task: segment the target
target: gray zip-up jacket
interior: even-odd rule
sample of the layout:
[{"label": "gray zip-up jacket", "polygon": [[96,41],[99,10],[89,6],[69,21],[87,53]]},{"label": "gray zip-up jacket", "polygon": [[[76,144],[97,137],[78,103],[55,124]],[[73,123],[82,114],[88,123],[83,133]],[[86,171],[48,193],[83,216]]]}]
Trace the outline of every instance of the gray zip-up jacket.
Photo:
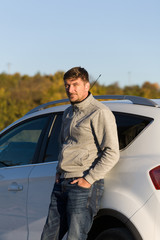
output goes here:
[{"label": "gray zip-up jacket", "polygon": [[57,172],[61,174],[61,177],[67,178],[78,177],[83,177],[91,184],[95,182],[96,180],[103,179],[106,173],[112,169],[117,162],[119,158],[119,147],[117,133],[117,128],[114,116],[110,110],[105,105],[98,101],[90,94],[84,101],[72,105],[66,109],[63,115],[63,119],[61,133],[61,150],[59,156],[59,163],[57,168]]}]

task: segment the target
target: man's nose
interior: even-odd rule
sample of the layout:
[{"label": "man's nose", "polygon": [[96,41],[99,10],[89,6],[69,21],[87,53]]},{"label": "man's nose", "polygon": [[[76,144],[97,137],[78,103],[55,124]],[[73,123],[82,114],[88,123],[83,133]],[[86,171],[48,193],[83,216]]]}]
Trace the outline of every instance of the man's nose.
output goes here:
[{"label": "man's nose", "polygon": [[70,85],[68,91],[69,93],[73,93],[74,91],[74,86],[72,85]]}]

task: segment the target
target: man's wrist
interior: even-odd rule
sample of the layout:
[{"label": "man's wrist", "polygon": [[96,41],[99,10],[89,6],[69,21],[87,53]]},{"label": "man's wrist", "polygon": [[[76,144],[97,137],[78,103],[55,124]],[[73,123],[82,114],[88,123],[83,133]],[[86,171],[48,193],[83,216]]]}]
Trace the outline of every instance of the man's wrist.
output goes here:
[{"label": "man's wrist", "polygon": [[92,185],[94,182],[94,181],[90,175],[86,175],[85,177],[84,175],[84,178],[88,183]]}]

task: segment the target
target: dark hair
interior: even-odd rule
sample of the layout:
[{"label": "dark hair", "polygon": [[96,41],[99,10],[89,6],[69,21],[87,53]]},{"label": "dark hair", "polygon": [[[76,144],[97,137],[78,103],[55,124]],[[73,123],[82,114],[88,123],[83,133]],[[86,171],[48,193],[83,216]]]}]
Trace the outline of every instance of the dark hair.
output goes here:
[{"label": "dark hair", "polygon": [[63,78],[65,82],[66,79],[71,79],[71,78],[75,79],[80,78],[84,81],[87,82],[89,82],[89,77],[88,72],[83,68],[79,67],[76,67],[72,68],[65,73]]}]

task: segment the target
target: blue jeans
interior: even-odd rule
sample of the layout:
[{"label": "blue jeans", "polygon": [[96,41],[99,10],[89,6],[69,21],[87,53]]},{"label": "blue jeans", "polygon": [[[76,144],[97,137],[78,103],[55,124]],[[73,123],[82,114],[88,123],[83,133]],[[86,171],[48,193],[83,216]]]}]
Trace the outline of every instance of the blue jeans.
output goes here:
[{"label": "blue jeans", "polygon": [[100,200],[102,196],[104,187],[104,180],[100,180],[95,182],[90,188],[83,188],[75,184],[71,184],[69,183],[75,179],[61,179],[59,183],[55,183],[53,191],[51,197],[51,202],[49,208],[48,216],[42,233],[41,240],[61,240],[68,230],[67,240],[83,240],[87,239],[87,236],[92,224],[94,217],[99,209],[100,205]]}]

